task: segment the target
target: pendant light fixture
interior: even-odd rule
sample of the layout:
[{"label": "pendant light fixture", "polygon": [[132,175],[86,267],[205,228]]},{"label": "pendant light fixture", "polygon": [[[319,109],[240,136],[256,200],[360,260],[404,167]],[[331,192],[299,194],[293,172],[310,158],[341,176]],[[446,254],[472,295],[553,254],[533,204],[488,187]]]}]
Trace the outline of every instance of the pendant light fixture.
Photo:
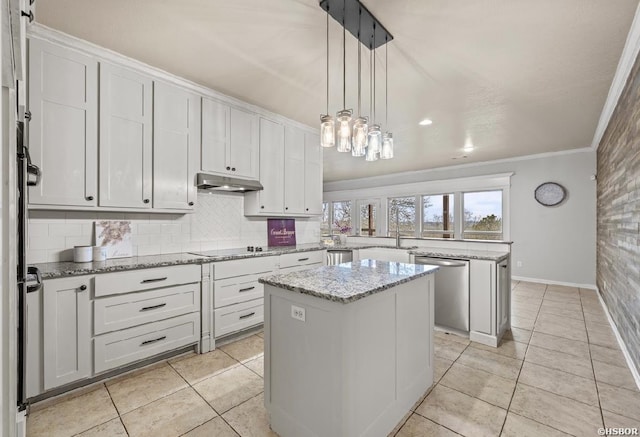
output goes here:
[{"label": "pendant light fixture", "polygon": [[[381,131],[380,126],[377,124],[376,115],[376,59],[375,48],[372,48],[370,52],[372,58],[371,67],[372,76],[371,85],[372,92],[371,93],[371,111],[372,125],[369,129],[368,134],[368,142],[367,151],[365,157],[366,161],[376,161],[381,148]],[[375,42],[375,23],[373,29],[373,39]]]},{"label": "pendant light fixture", "polygon": [[393,134],[389,131],[388,116],[388,45],[386,45],[385,50],[385,126],[387,130],[382,136],[382,144],[380,154],[380,159],[390,159],[394,157],[394,153]]},{"label": "pendant light fixture", "polygon": [[[336,145],[339,152],[351,152],[352,156],[359,157],[365,156],[365,160],[389,159],[393,157],[393,138],[387,126],[384,137],[376,116],[376,65],[375,50],[379,47],[387,44],[394,38],[359,0],[321,0],[319,6],[327,12],[327,113],[321,116],[321,145],[326,148]],[[329,15],[341,24],[343,32],[343,57],[342,61],[343,77],[343,93],[342,110],[337,112],[335,119],[329,115]],[[347,29],[358,41],[358,111],[356,120],[352,120],[353,111],[346,108],[346,33]],[[362,49],[361,44],[369,49],[369,61],[370,109],[368,117],[362,115]],[[385,86],[385,118],[388,125],[388,82]],[[385,75],[388,76],[388,49],[385,53]]]},{"label": "pendant light fixture", "polygon": [[338,152],[351,152],[352,131],[351,133],[352,109],[346,109],[346,38],[345,15],[346,1],[343,4],[343,18],[342,22],[343,32],[343,109],[337,113],[338,131],[337,136],[338,143],[337,148]]},{"label": "pendant light fixture", "polygon": [[[368,139],[368,119],[361,114],[361,48],[362,44],[358,41],[358,118],[354,121],[353,128],[352,156],[357,157],[365,156]],[[363,9],[359,8],[358,27],[358,40],[360,39],[361,26],[362,10]]]},{"label": "pendant light fixture", "polygon": [[333,118],[329,113],[329,10],[327,5],[326,24],[326,52],[327,56],[326,63],[327,74],[326,78],[326,109],[327,107],[326,114],[320,116],[321,122],[321,128],[320,132],[321,142],[321,146],[327,148],[335,146],[335,123]]}]

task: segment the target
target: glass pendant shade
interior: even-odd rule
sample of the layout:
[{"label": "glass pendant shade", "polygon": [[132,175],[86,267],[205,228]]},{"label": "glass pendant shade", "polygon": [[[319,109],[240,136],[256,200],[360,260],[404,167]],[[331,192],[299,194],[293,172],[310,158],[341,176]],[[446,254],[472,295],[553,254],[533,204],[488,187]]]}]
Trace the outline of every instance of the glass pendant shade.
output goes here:
[{"label": "glass pendant shade", "polygon": [[382,135],[381,130],[379,125],[375,124],[369,128],[368,133],[368,148],[372,148],[372,152],[379,153],[381,149]]},{"label": "glass pendant shade", "polygon": [[342,110],[337,113],[337,142],[338,140],[337,148],[338,152],[351,152],[351,143],[352,139],[351,130],[352,110]]},{"label": "glass pendant shade", "polygon": [[393,136],[391,132],[387,132],[382,135],[382,145],[380,153],[380,159],[390,159],[394,157],[394,149]]},{"label": "glass pendant shade", "polygon": [[333,117],[329,115],[321,115],[321,146],[327,148],[335,146],[335,123]]},{"label": "glass pendant shade", "polygon": [[368,126],[366,117],[358,117],[355,121],[353,125],[353,135],[352,152],[352,156],[356,157],[360,157],[365,156],[368,139]]}]

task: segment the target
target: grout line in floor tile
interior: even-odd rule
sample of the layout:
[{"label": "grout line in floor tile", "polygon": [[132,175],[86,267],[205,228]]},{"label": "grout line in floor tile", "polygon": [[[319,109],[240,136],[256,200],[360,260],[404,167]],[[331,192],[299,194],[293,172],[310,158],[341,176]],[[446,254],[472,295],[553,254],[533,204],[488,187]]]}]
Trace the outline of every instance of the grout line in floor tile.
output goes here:
[{"label": "grout line in floor tile", "polygon": [[[591,353],[591,349],[588,345],[588,351],[590,360],[591,368],[593,373],[594,383],[596,389],[596,393],[598,402],[598,405],[603,426],[605,426],[604,415],[602,408],[602,404],[601,402],[597,380],[593,363],[593,359]],[[588,330],[586,326],[586,319],[585,321],[585,329],[587,332],[587,342],[590,346],[590,335]],[[584,307],[582,304],[582,296],[580,296],[580,299],[583,316],[584,318]]]},{"label": "grout line in floor tile", "polygon": [[[535,323],[536,323],[541,311],[542,305],[541,305],[536,315],[536,319],[534,321],[534,329],[531,330],[531,335],[525,351],[525,354],[521,362],[516,379],[514,388],[510,398],[509,403],[506,409],[507,413],[503,422],[499,435],[503,433],[506,422],[507,417],[510,411],[514,396],[518,386],[520,376],[526,357],[529,348],[531,344],[531,339],[533,335],[535,327]],[[544,291],[542,294],[544,301],[544,296],[546,293],[547,287],[546,285]]]}]

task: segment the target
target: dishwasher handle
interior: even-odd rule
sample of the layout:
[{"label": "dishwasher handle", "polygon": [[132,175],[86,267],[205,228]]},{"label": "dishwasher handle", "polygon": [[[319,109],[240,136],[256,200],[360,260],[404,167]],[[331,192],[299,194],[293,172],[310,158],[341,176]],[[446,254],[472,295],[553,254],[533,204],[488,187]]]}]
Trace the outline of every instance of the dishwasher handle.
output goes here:
[{"label": "dishwasher handle", "polygon": [[432,265],[443,267],[466,267],[469,263],[466,261],[452,260],[444,259],[440,259],[426,258],[416,257],[415,260],[417,264],[421,264]]}]

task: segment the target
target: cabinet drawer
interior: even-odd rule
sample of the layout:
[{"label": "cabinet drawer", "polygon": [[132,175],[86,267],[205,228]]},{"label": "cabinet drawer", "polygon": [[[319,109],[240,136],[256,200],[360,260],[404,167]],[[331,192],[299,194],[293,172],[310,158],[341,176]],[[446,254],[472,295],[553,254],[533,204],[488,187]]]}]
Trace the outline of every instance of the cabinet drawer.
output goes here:
[{"label": "cabinet drawer", "polygon": [[102,298],[94,300],[94,334],[96,335],[173,317],[198,311],[200,307],[200,283],[190,284]]},{"label": "cabinet drawer", "polygon": [[264,285],[258,282],[258,278],[264,274],[242,276],[234,278],[230,278],[214,281],[214,308],[217,308],[229,305],[248,301],[259,298],[263,298],[264,294]]},{"label": "cabinet drawer", "polygon": [[281,268],[279,272],[281,274],[289,273],[294,272],[310,269],[320,267],[324,266],[323,265],[322,263],[314,263],[316,264],[311,264],[299,265],[291,267]]},{"label": "cabinet drawer", "polygon": [[238,276],[270,272],[276,269],[278,258],[277,256],[261,256],[259,257],[225,261],[214,263],[214,278],[215,280]]},{"label": "cabinet drawer", "polygon": [[285,268],[297,266],[301,265],[314,264],[320,263],[323,264],[325,260],[326,254],[324,250],[318,250],[320,251],[302,252],[292,253],[288,254],[284,254],[280,256],[280,268]]},{"label": "cabinet drawer", "polygon": [[200,282],[201,278],[201,266],[193,264],[186,265],[145,269],[96,275],[95,280],[95,297],[126,293],[176,285]]},{"label": "cabinet drawer", "polygon": [[102,335],[94,338],[94,369],[96,374],[187,345],[198,342],[200,335],[200,313],[192,313],[186,315]]},{"label": "cabinet drawer", "polygon": [[214,310],[214,322],[215,320],[214,330],[216,338],[259,324],[264,321],[264,298],[232,305]]}]

